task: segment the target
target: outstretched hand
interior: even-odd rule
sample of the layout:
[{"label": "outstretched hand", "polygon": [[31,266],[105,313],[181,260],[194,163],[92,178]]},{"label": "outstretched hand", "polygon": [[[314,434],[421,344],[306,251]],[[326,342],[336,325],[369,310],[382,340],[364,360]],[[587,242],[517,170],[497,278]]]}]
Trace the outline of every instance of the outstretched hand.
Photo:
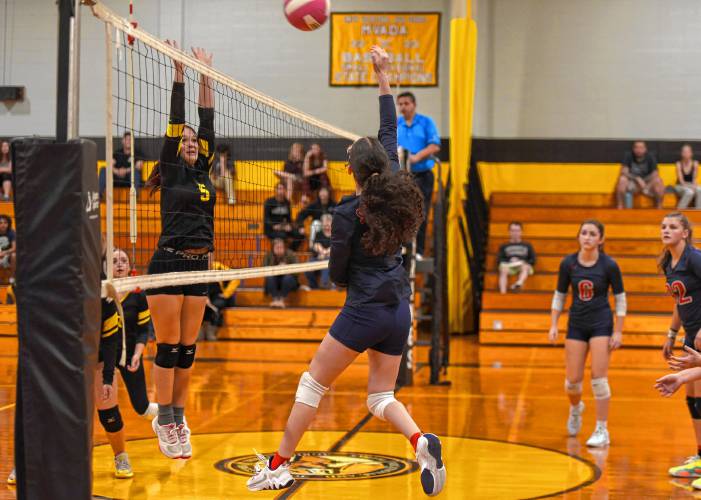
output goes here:
[{"label": "outstretched hand", "polygon": [[370,53],[371,55],[374,71],[378,74],[386,74],[389,69],[390,65],[389,56],[387,52],[382,48],[380,46],[374,45],[371,49]]},{"label": "outstretched hand", "polygon": [[687,354],[679,356],[672,355],[668,359],[668,363],[671,369],[678,371],[694,367],[701,367],[701,353],[685,345],[684,350]]},{"label": "outstretched hand", "polygon": [[211,52],[207,52],[204,48],[198,47],[192,47],[191,49],[193,54],[196,59],[200,61],[206,65],[211,66],[213,59],[213,55]]},{"label": "outstretched hand", "polygon": [[669,374],[658,379],[655,384],[655,388],[659,391],[662,396],[667,397],[671,396],[679,389],[682,384],[679,374]]},{"label": "outstretched hand", "polygon": [[[173,64],[175,68],[176,72],[182,74],[184,70],[184,67],[181,61],[173,60]],[[177,50],[179,50],[180,49],[176,41],[174,40],[166,39],[165,44]]]}]

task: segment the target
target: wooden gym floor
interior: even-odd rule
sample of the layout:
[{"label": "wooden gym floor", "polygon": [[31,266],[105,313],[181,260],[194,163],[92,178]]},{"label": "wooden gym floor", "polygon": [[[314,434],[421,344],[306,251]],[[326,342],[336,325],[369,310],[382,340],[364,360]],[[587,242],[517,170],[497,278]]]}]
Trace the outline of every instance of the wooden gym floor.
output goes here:
[{"label": "wooden gym floor", "polygon": [[[443,440],[449,480],[442,498],[529,498],[551,496],[569,498],[693,498],[687,481],[671,481],[665,470],[694,452],[694,443],[683,397],[665,400],[655,394],[651,384],[665,369],[658,349],[627,349],[614,354],[610,376],[614,396],[610,421],[612,444],[608,450],[590,451],[583,444],[593,427],[593,401],[585,388],[587,408],[582,436],[568,440],[564,433],[567,405],[563,392],[563,353],[560,348],[479,346],[470,338],[455,338],[452,347],[451,386],[427,386],[429,367],[420,366],[414,386],[402,389],[398,394],[425,431],[436,432]],[[274,451],[299,379],[317,344],[222,342],[200,344],[187,413],[192,430],[195,456],[191,461],[169,461],[159,454],[149,423],[134,414],[123,391],[120,395],[135,478],[121,481],[112,479],[111,453],[98,423],[94,459],[95,495],[118,499],[309,498],[423,498],[409,447],[403,438],[391,433],[387,424],[367,417],[364,391],[366,366],[362,358],[344,374],[321,404],[318,419],[299,449],[329,453],[304,457],[304,473],[325,478],[306,481],[293,493],[247,493],[243,473],[252,466],[253,447],[264,453]],[[16,338],[0,337],[0,403],[0,475],[4,478],[12,466]],[[0,498],[15,498],[14,489],[2,486]],[[427,352],[419,351],[420,362]]]}]

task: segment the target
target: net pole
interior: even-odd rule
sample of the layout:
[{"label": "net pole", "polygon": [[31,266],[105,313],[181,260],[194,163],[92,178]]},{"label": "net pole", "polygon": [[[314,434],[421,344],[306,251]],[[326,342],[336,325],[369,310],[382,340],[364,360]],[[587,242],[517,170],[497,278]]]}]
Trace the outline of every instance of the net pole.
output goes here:
[{"label": "net pole", "polygon": [[68,94],[67,127],[67,140],[78,138],[79,133],[79,90],[80,68],[80,23],[81,17],[80,0],[74,0],[73,13],[70,23],[69,75]]},{"label": "net pole", "polygon": [[[113,212],[114,206],[113,191],[112,155],[113,153],[112,128],[112,123],[113,119],[112,112],[112,81],[113,77],[112,64],[112,43],[113,45],[111,26],[105,22],[106,72],[105,97],[105,126],[105,130],[106,188],[105,192],[106,206],[106,246],[108,251],[114,248],[114,223]],[[113,280],[113,258],[106,258],[106,275],[108,280]]]}]

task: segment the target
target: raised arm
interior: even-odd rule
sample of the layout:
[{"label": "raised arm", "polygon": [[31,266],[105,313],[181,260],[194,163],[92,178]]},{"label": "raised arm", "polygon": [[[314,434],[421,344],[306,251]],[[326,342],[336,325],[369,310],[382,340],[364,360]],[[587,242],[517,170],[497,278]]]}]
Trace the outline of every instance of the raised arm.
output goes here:
[{"label": "raised arm", "polygon": [[388,155],[392,171],[399,170],[399,160],[397,148],[397,124],[396,109],[393,96],[391,92],[388,73],[390,64],[387,52],[379,46],[373,46],[371,50],[371,55],[374,69],[378,83],[380,111],[380,127],[378,133],[378,138]]},{"label": "raised arm", "polygon": [[[214,95],[213,82],[208,76],[201,74],[200,77],[198,101],[198,109],[199,121],[198,138],[199,154],[203,155],[207,161],[207,165],[211,167],[214,157]],[[192,50],[194,57],[208,66],[211,66],[213,55],[199,47],[194,47]]]},{"label": "raised arm", "polygon": [[[160,173],[163,180],[167,179],[170,169],[178,162],[178,150],[185,122],[185,102],[184,69],[182,63],[173,59],[174,72],[169,121],[160,155]],[[166,40],[165,43],[173,48],[178,49],[177,42],[170,40]]]}]

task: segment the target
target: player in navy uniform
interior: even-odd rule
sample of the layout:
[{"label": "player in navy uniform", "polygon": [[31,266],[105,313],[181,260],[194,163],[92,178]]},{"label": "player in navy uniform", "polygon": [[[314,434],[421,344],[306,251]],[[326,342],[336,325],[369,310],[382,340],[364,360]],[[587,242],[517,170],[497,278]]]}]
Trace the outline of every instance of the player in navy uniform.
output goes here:
[{"label": "player in navy uniform", "polygon": [[[626,299],[621,273],[616,262],[603,252],[604,226],[597,220],[586,220],[581,224],[578,235],[579,251],[564,258],[560,265],[557,288],[553,296],[549,340],[555,342],[558,336],[558,321],[563,309],[568,291],[571,286],[573,298],[569,312],[568,329],[565,342],[566,362],[566,374],[565,387],[570,403],[567,427],[569,436],[576,436],[581,428],[584,405],[581,399],[583,378],[587,354],[591,350],[592,366],[591,383],[596,405],[596,427],[586,446],[603,447],[610,443],[607,422],[611,394],[607,376],[611,351],[619,348],[622,342],[623,323],[626,312]],[[615,319],[609,303],[608,292],[610,286],[615,298]]]},{"label": "player in navy uniform", "polygon": [[[679,358],[672,355],[678,331],[683,326],[685,334],[684,344],[686,348],[701,349],[701,338],[697,335],[701,327],[701,252],[693,247],[692,228],[686,216],[676,211],[665,216],[661,225],[661,236],[664,249],[658,263],[666,278],[666,290],[675,298],[675,303],[667,340],[663,347],[663,355],[674,369],[687,368],[693,356]],[[689,457],[683,464],[669,469],[669,474],[676,477],[689,478],[701,478],[701,383],[690,380],[686,384],[686,401],[695,432],[697,449],[696,454]]]},{"label": "player in navy uniform", "polygon": [[414,238],[423,219],[423,197],[408,173],[398,171],[396,113],[387,75],[389,56],[383,49],[373,46],[371,54],[380,89],[380,123],[379,140],[362,136],[349,149],[349,168],[354,177],[358,195],[344,198],[335,210],[332,226],[330,262],[329,266],[331,278],[337,285],[348,288],[345,305],[319,347],[307,372],[302,374],[295,399],[279,449],[272,458],[260,457],[265,462],[248,481],[247,486],[252,491],[287,488],[295,482],[289,472],[289,461],[304,433],[315,417],[320,401],[335,379],[364,351],[368,351],[369,371],[367,406],[372,414],[391,423],[408,438],[415,450],[421,471],[421,481],[425,494],[434,495],[441,491],[445,482],[445,468],[442,461],[440,440],[433,434],[422,434],[404,406],[394,398],[394,389],[404,347],[407,341],[411,322],[409,303],[411,292],[407,275],[402,265],[401,244]]},{"label": "player in navy uniform", "polygon": [[[197,132],[185,124],[185,98],[184,69],[182,63],[173,60],[175,72],[171,98],[171,112],[158,167],[152,174],[148,185],[162,189],[160,201],[162,228],[157,248],[149,264],[148,273],[154,274],[183,271],[203,271],[208,269],[209,253],[213,251],[214,233],[214,210],[216,193],[208,175],[214,158],[214,110],[213,85],[208,77],[200,75],[198,110],[200,124]],[[198,284],[146,290],[157,342],[157,351],[153,371],[159,414],[151,423],[158,438],[160,451],[169,458],[189,458],[192,454],[189,429],[184,414],[192,365],[194,361],[197,337],[207,299],[208,284]],[[206,65],[211,65],[212,55],[199,48],[193,48],[193,55]],[[173,41],[166,42],[177,49]]]}]

